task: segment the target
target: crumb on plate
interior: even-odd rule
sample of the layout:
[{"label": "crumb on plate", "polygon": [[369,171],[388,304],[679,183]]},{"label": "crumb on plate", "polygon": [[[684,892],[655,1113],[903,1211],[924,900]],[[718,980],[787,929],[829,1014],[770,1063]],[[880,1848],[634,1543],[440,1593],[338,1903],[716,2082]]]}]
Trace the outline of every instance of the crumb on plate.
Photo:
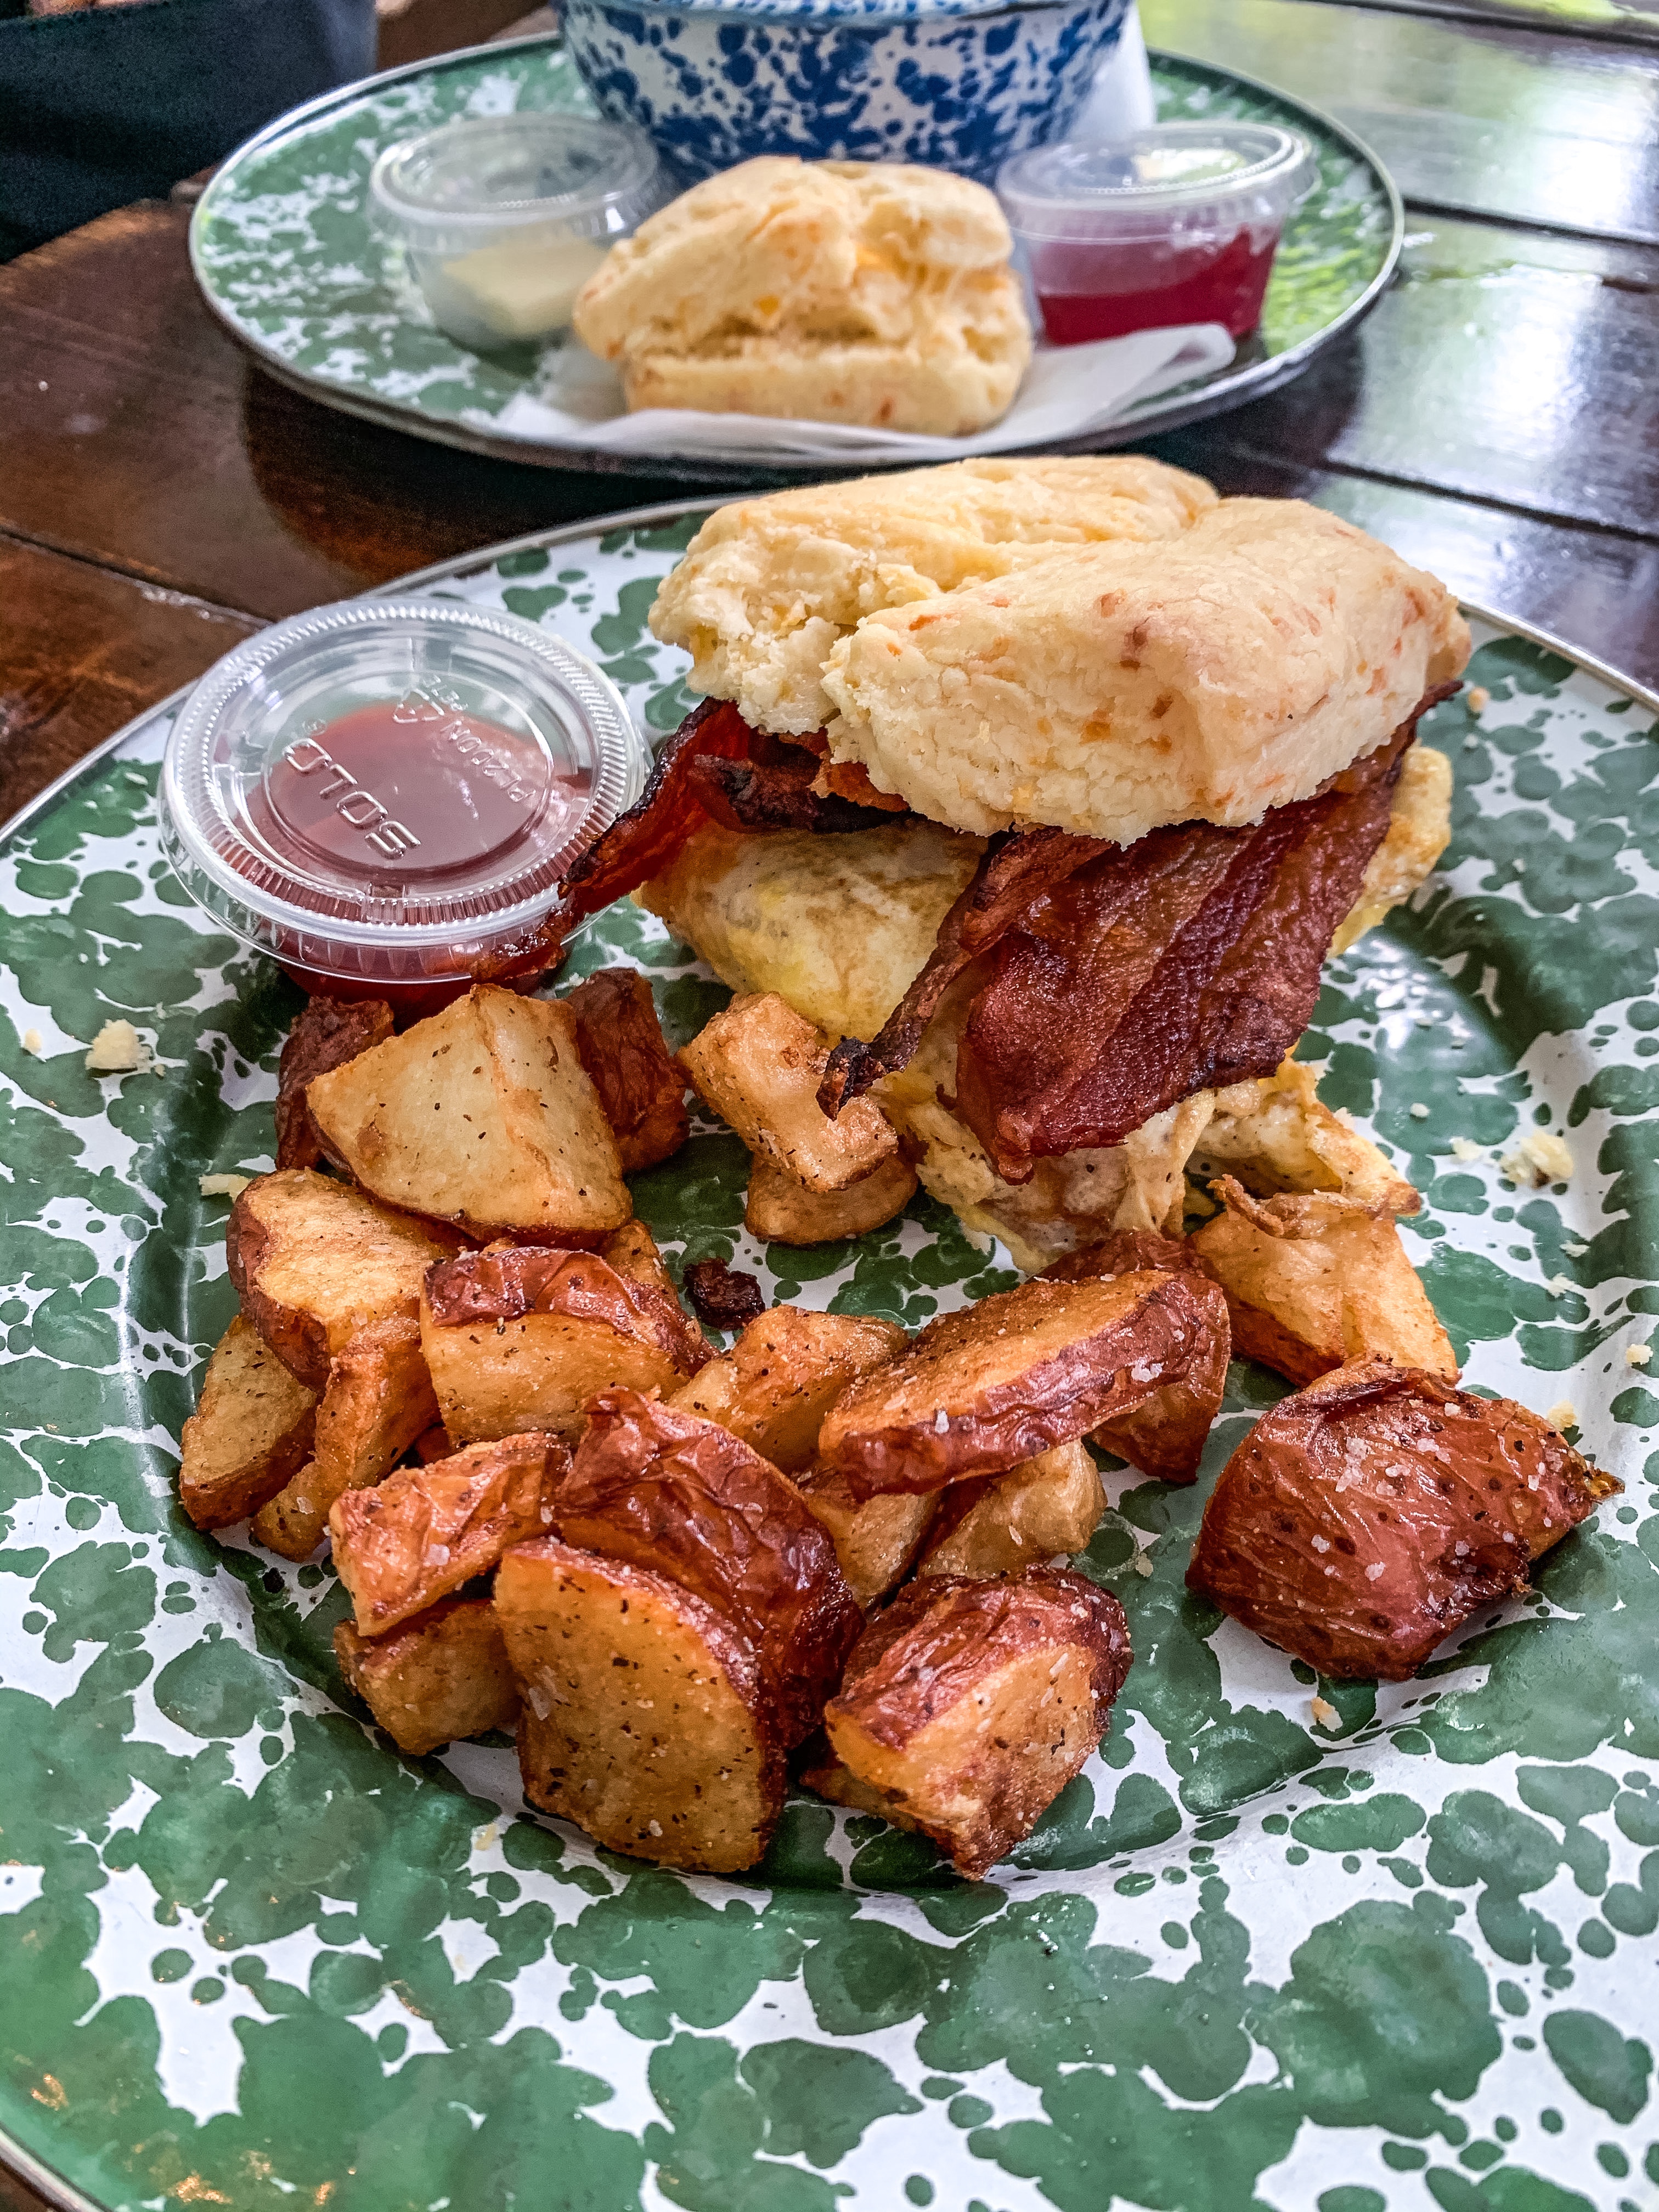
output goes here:
[{"label": "crumb on plate", "polygon": [[1534,1188],[1570,1180],[1573,1170],[1573,1158],[1565,1141],[1557,1133],[1534,1129],[1521,1138],[1512,1151],[1500,1160],[1500,1171],[1516,1186]]},{"label": "crumb on plate", "polygon": [[249,1186],[253,1178],[246,1175],[231,1172],[203,1174],[199,1178],[199,1191],[202,1197],[223,1196],[234,1200]]},{"label": "crumb on plate", "polygon": [[87,1071],[100,1073],[155,1073],[156,1066],[151,1049],[130,1021],[119,1018],[105,1022],[84,1056]]}]

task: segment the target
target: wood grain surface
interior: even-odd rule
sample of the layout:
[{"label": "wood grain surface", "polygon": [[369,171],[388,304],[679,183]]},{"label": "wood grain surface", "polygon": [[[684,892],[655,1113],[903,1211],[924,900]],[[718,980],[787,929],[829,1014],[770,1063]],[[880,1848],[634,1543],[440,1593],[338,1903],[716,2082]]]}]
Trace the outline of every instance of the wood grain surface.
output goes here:
[{"label": "wood grain surface", "polygon": [[1334,114],[1364,139],[1393,173],[1403,195],[1416,205],[1491,215],[1519,222],[1659,243],[1659,43],[1644,50],[1584,37],[1427,15],[1403,26],[1396,15],[1311,0],[1140,0],[1147,41],[1261,77]]}]

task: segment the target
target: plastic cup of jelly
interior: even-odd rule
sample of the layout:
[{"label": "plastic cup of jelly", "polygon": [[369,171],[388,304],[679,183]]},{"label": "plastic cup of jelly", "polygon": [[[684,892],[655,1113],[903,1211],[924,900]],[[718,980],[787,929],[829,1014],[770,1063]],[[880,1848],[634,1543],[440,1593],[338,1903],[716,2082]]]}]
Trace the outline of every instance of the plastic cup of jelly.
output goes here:
[{"label": "plastic cup of jelly", "polygon": [[374,598],[317,609],[260,631],[208,670],[180,710],[167,744],[162,775],[164,850],[186,891],[245,945],[271,956],[307,992],[347,999],[382,997],[405,1012],[431,1012],[479,979],[528,981],[549,966],[549,944],[539,934],[568,867],[640,794],[648,753],[614,684],[562,640],[509,614],[453,601]]},{"label": "plastic cup of jelly", "polygon": [[997,190],[1034,290],[1049,343],[1066,345],[1191,324],[1219,323],[1237,338],[1255,329],[1283,227],[1317,178],[1316,161],[1308,143],[1292,132],[1260,124],[1182,122],[1153,126],[1108,143],[1064,142],[1015,156],[1000,171]]},{"label": "plastic cup of jelly", "polygon": [[386,149],[374,164],[369,189],[371,218],[380,233],[400,241],[436,322],[461,344],[480,352],[549,339],[569,325],[574,299],[609,250],[668,197],[655,149],[645,133],[630,125],[569,115],[531,112],[460,121]]}]

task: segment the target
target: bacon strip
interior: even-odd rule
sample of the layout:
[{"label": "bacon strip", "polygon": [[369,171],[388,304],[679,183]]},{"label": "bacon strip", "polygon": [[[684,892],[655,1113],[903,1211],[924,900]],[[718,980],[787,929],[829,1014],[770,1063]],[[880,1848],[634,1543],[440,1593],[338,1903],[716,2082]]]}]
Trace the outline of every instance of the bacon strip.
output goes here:
[{"label": "bacon strip", "polygon": [[750,758],[755,734],[732,703],[705,700],[692,711],[659,753],[643,794],[574,863],[566,878],[556,916],[562,933],[645,883],[668,866],[690,835],[708,818],[694,775],[696,761],[709,756],[742,761]]},{"label": "bacon strip", "polygon": [[690,763],[691,786],[708,815],[728,828],[755,831],[795,830],[818,834],[843,834],[875,827],[896,819],[891,809],[865,805],[833,793],[821,793],[813,787],[819,776],[818,763],[808,750],[792,746],[777,748],[797,757],[774,762],[743,761],[710,754],[698,754]]},{"label": "bacon strip", "polygon": [[833,1116],[884,1076],[907,1065],[948,988],[975,958],[994,945],[1029,906],[1097,855],[1115,849],[1098,841],[1074,837],[1052,827],[993,836],[974,876],[939,926],[933,952],[872,1042],[848,1036],[832,1049],[817,1097],[823,1112]]},{"label": "bacon strip", "polygon": [[1229,830],[1198,822],[1154,831],[1127,848],[1044,830],[993,839],[975,878],[942,924],[933,954],[872,1045],[848,1039],[831,1055],[818,1100],[828,1113],[908,1061],[947,989],[974,960],[994,951],[994,969],[975,992],[958,1048],[954,1109],[976,1133],[1006,1181],[1028,1181],[1037,1158],[1120,1143],[1153,1115],[1201,1090],[1271,1073],[1310,1018],[1331,938],[1358,896],[1368,863],[1387,830],[1395,785],[1419,716],[1455,685],[1431,691],[1385,745],[1333,778],[1309,799],[1270,810],[1255,828]]}]

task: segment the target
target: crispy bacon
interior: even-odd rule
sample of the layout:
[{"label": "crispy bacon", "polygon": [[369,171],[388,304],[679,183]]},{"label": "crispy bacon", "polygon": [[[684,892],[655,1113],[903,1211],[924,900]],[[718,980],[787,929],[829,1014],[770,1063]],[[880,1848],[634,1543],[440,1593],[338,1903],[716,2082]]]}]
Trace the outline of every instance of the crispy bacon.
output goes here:
[{"label": "crispy bacon", "polygon": [[956,1110],[981,1139],[1006,1181],[1029,1180],[1036,1158],[1119,1143],[1154,1114],[1198,1091],[1272,1073],[1311,1017],[1333,933],[1356,899],[1369,860],[1386,833],[1394,787],[1411,731],[1408,727],[1310,799],[1269,811],[1255,828],[1233,831],[1194,823],[1160,832],[1100,858],[1030,909],[998,944],[995,975],[975,994],[957,1052]]},{"label": "crispy bacon", "polygon": [[691,774],[698,759],[709,756],[748,760],[758,739],[732,704],[705,700],[692,710],[659,753],[642,795],[578,858],[563,880],[556,905],[517,935],[498,944],[473,969],[474,981],[505,981],[556,968],[563,958],[565,940],[580,923],[666,868],[688,838],[709,818]]},{"label": "crispy bacon", "polygon": [[817,1096],[824,1113],[834,1115],[884,1076],[906,1066],[948,988],[975,957],[993,946],[1028,907],[1097,855],[1115,849],[1098,841],[1079,838],[1051,827],[1002,835],[991,839],[975,876],[939,926],[933,951],[872,1042],[847,1037],[832,1050]]},{"label": "crispy bacon", "polygon": [[864,766],[857,763],[836,763],[823,759],[812,788],[821,797],[837,797],[860,805],[877,813],[900,814],[910,811],[907,800],[896,794],[882,792],[873,782]]},{"label": "crispy bacon", "polygon": [[790,746],[795,758],[769,763],[736,760],[716,755],[698,755],[690,763],[692,787],[708,815],[728,828],[754,831],[795,830],[820,834],[843,834],[875,827],[894,818],[890,807],[864,805],[835,793],[822,793],[815,787],[820,775],[814,756],[804,748]]},{"label": "crispy bacon", "polygon": [[574,864],[564,882],[557,917],[562,933],[640,886],[667,866],[690,836],[708,817],[692,772],[699,758],[713,756],[737,761],[750,758],[754,734],[733,705],[727,702],[703,701],[691,712],[659,752],[643,793]]},{"label": "crispy bacon", "polygon": [[1386,744],[1339,774],[1309,799],[1270,810],[1255,827],[1229,830],[1198,822],[1157,830],[1125,848],[1040,830],[993,839],[975,878],[942,924],[933,954],[872,1045],[848,1039],[832,1054],[818,1098],[829,1113],[909,1060],[947,989],[975,958],[995,957],[975,990],[958,1048],[953,1108],[984,1144],[1005,1181],[1028,1181],[1037,1158],[1119,1143],[1154,1114],[1201,1090],[1271,1073],[1310,1018],[1331,938],[1356,899],[1370,859],[1386,833],[1395,786],[1419,715],[1455,686],[1430,692]]}]

